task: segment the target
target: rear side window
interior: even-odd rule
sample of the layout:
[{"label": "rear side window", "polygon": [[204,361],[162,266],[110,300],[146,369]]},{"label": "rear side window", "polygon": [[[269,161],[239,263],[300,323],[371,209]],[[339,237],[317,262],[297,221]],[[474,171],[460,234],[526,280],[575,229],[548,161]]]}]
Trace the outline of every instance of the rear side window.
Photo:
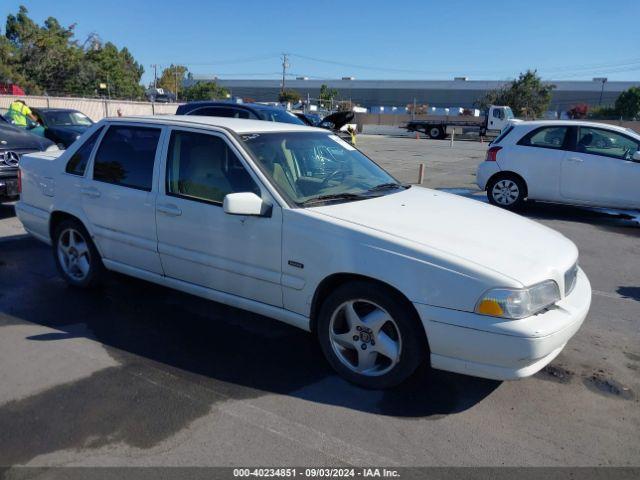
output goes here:
[{"label": "rear side window", "polygon": [[147,191],[151,191],[155,155],[161,130],[157,128],[124,126],[111,126],[103,137],[95,157],[94,164],[93,179],[99,181]]},{"label": "rear side window", "polygon": [[550,126],[536,129],[526,135],[518,143],[518,145],[543,148],[562,149],[565,144],[569,127],[565,126]]},{"label": "rear side window", "polygon": [[65,171],[70,174],[82,176],[84,175],[86,167],[98,138],[104,128],[100,126],[84,143],[71,157],[66,166]]}]

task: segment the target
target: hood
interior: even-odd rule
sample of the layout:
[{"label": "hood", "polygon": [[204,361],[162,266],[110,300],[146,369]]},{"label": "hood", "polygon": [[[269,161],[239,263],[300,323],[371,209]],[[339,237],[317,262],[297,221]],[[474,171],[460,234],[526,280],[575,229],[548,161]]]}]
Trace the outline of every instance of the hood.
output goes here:
[{"label": "hood", "polygon": [[31,133],[27,130],[4,123],[0,123],[0,149],[5,150],[10,150],[14,149],[19,150],[36,150],[43,151],[54,143],[49,140]]},{"label": "hood", "polygon": [[345,125],[349,123],[353,120],[355,116],[354,112],[350,111],[345,111],[341,112],[336,112],[327,116],[322,119],[320,126],[325,122],[329,122],[334,125],[330,129],[339,130]]},{"label": "hood", "polygon": [[578,254],[576,246],[560,233],[523,217],[487,204],[448,193],[417,187],[412,187],[406,190],[372,199],[312,208],[313,212],[385,233],[406,241],[414,242],[426,253],[452,255],[460,259],[462,267],[466,261],[498,273],[526,286],[551,278],[561,285],[564,272],[574,264]]}]

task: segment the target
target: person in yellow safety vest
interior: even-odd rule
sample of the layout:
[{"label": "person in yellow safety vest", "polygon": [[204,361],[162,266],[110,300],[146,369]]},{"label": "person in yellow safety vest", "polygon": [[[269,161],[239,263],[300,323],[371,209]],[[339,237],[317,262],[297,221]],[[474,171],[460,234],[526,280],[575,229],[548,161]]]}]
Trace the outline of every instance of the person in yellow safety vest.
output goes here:
[{"label": "person in yellow safety vest", "polygon": [[350,134],[351,138],[351,142],[353,146],[356,146],[356,131],[350,124],[347,128],[347,132]]},{"label": "person in yellow safety vest", "polygon": [[26,104],[23,100],[16,100],[12,102],[8,110],[7,115],[13,125],[20,127],[26,128],[28,123],[27,118],[37,123],[37,118],[33,114],[30,108]]}]

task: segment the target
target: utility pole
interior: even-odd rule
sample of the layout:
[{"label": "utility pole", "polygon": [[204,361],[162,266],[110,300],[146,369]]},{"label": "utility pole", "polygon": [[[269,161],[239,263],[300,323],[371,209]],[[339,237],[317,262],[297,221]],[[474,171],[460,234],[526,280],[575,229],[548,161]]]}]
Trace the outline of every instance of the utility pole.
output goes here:
[{"label": "utility pole", "polygon": [[283,94],[285,90],[285,83],[286,69],[290,66],[288,62],[288,54],[284,53],[282,55],[282,74],[281,93]]},{"label": "utility pole", "polygon": [[601,106],[602,102],[604,88],[605,84],[608,80],[608,78],[606,77],[599,77],[592,79],[595,81],[600,81],[601,83],[601,90],[599,100],[599,106]]},{"label": "utility pole", "polygon": [[178,102],[178,67],[177,64],[174,68],[175,86],[175,90],[176,102]]},{"label": "utility pole", "polygon": [[157,64],[152,64],[151,66],[154,70],[154,81],[153,86],[155,90],[157,87]]}]

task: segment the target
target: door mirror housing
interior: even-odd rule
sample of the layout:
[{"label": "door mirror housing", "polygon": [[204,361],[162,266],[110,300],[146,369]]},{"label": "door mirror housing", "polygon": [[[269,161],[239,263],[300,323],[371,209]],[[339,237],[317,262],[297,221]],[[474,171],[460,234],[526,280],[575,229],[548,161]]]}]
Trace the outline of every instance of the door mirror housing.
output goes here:
[{"label": "door mirror housing", "polygon": [[640,150],[635,152],[634,152],[632,156],[632,160],[635,162],[640,162]]},{"label": "door mirror housing", "polygon": [[252,216],[270,216],[271,212],[271,206],[264,202],[259,196],[252,192],[243,192],[239,193],[233,193],[225,195],[223,202],[223,208],[224,212],[231,215]]}]

